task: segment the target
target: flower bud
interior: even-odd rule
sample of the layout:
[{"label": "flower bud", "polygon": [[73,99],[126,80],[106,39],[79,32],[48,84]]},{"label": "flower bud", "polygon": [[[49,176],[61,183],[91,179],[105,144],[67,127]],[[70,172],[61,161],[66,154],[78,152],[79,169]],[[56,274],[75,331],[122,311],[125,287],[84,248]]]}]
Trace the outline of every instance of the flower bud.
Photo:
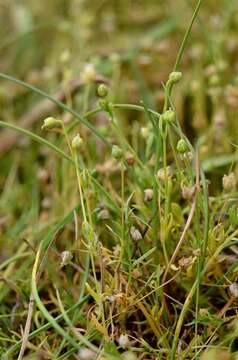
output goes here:
[{"label": "flower bud", "polygon": [[177,71],[173,71],[175,72],[171,72],[169,76],[169,82],[172,84],[178,83],[181,79],[182,77],[182,73]]},{"label": "flower bud", "polygon": [[85,83],[89,83],[93,81],[95,79],[96,75],[96,71],[93,64],[89,63],[85,64],[85,65],[81,74],[81,77]]},{"label": "flower bud", "polygon": [[60,266],[63,267],[69,264],[73,257],[72,253],[69,251],[63,251],[61,254],[61,261]]},{"label": "flower bud", "polygon": [[125,348],[129,346],[130,344],[129,338],[127,334],[121,334],[118,340],[119,345],[123,348]]},{"label": "flower bud", "polygon": [[158,169],[157,176],[158,179],[163,181],[166,180],[167,177],[171,176],[171,170],[170,166],[167,166],[166,169],[162,168],[159,171]]},{"label": "flower bud", "polygon": [[77,134],[73,139],[71,143],[72,149],[77,150],[81,148],[83,143],[83,139],[81,138],[79,134]]},{"label": "flower bud", "polygon": [[113,145],[112,150],[112,157],[118,160],[122,158],[123,154],[123,150],[118,146],[117,145]]},{"label": "flower bud", "polygon": [[142,127],[140,131],[141,135],[141,136],[143,139],[147,139],[150,133],[150,129],[147,127]]},{"label": "flower bud", "polygon": [[130,228],[130,233],[131,237],[134,241],[138,241],[142,239],[142,236],[139,230],[133,226]]},{"label": "flower bud", "polygon": [[42,126],[41,129],[44,130],[48,131],[49,130],[57,129],[62,128],[62,121],[60,120],[58,120],[52,117],[47,117],[46,120],[45,118]]},{"label": "flower bud", "polygon": [[79,357],[80,360],[91,360],[95,359],[96,355],[97,354],[90,349],[88,348],[81,348],[78,353]]},{"label": "flower bud", "polygon": [[105,97],[108,95],[108,89],[106,85],[104,84],[100,84],[98,87],[97,92],[99,96],[104,98]]},{"label": "flower bud", "polygon": [[144,192],[144,201],[147,202],[151,201],[153,198],[153,189],[147,188],[149,189],[145,189]]},{"label": "flower bud", "polygon": [[189,186],[182,186],[181,191],[182,189],[182,197],[186,200],[191,200],[193,199],[195,194],[196,188],[195,186],[187,187]]},{"label": "flower bud", "polygon": [[189,150],[187,142],[183,139],[180,139],[177,143],[177,147],[176,147],[178,152],[180,153],[184,153],[188,151]]},{"label": "flower bud", "polygon": [[234,191],[236,187],[236,182],[237,184],[236,180],[235,175],[232,171],[229,175],[224,175],[222,179],[223,186],[224,190],[228,192],[230,191]]},{"label": "flower bud", "polygon": [[170,109],[168,110],[161,115],[161,117],[162,123],[166,123],[171,124],[173,121],[174,123],[175,117],[175,112],[172,110]]},{"label": "flower bud", "polygon": [[234,283],[232,283],[229,287],[230,292],[233,297],[238,298],[238,284]]},{"label": "flower bud", "polygon": [[131,166],[134,164],[135,160],[134,155],[129,152],[127,152],[125,156],[125,159],[128,165]]}]

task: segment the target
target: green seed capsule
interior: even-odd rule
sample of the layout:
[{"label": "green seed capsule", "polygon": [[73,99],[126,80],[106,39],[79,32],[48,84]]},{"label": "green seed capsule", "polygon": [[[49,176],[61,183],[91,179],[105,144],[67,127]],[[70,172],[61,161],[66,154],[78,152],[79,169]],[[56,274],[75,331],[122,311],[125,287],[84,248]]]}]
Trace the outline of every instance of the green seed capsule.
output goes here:
[{"label": "green seed capsule", "polygon": [[104,84],[100,84],[98,87],[97,92],[99,96],[104,98],[105,97],[108,95],[108,89],[106,85]]},{"label": "green seed capsule", "polygon": [[123,151],[122,150],[119,146],[115,145],[113,145],[112,150],[112,157],[116,159],[121,159],[123,155]]},{"label": "green seed capsule", "polygon": [[175,112],[170,109],[171,110],[168,110],[164,113],[161,115],[162,119],[163,124],[164,123],[168,123],[169,124],[173,122],[174,122],[175,118]]},{"label": "green seed capsule", "polygon": [[81,148],[83,143],[83,139],[81,138],[79,134],[77,134],[73,139],[71,143],[72,149],[73,149],[77,150]]},{"label": "green seed capsule", "polygon": [[176,146],[178,152],[183,153],[187,152],[189,150],[187,142],[183,139],[180,139],[177,144],[177,148]]},{"label": "green seed capsule", "polygon": [[182,76],[182,73],[177,71],[173,71],[175,72],[171,72],[169,76],[169,82],[171,82],[173,84],[177,83],[181,80]]},{"label": "green seed capsule", "polygon": [[62,121],[60,120],[58,120],[52,117],[49,117],[45,119],[41,128],[41,129],[46,131],[56,129],[62,128]]}]

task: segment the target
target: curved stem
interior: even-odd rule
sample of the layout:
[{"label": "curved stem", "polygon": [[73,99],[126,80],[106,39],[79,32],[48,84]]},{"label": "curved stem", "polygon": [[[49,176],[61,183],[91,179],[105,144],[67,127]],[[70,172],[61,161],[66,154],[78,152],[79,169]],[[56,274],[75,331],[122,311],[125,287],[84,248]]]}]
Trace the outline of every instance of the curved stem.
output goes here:
[{"label": "curved stem", "polygon": [[186,31],[177,56],[176,59],[173,69],[173,71],[177,71],[178,68],[180,64],[184,51],[186,45],[190,34],[192,29],[193,24],[197,16],[199,10],[202,4],[203,0],[198,0],[197,4],[192,17],[189,25]]}]

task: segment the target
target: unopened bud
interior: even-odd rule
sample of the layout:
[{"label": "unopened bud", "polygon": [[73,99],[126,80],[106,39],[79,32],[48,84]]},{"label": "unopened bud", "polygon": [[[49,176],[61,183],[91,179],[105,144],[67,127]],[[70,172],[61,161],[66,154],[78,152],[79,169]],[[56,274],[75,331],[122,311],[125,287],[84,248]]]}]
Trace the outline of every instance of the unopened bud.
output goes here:
[{"label": "unopened bud", "polygon": [[233,297],[238,298],[238,284],[234,283],[232,283],[229,287],[230,292]]},{"label": "unopened bud", "polygon": [[118,340],[119,345],[123,348],[125,348],[129,346],[130,344],[130,342],[129,338],[127,334],[121,334]]},{"label": "unopened bud", "polygon": [[81,74],[81,78],[87,83],[88,83],[92,82],[95,79],[96,75],[96,71],[93,64],[89,63],[85,64],[85,65]]},{"label": "unopened bud", "polygon": [[71,143],[72,149],[77,150],[81,148],[83,143],[83,139],[81,138],[79,134],[77,134],[73,139]]},{"label": "unopened bud", "polygon": [[177,83],[181,80],[182,76],[182,73],[177,71],[173,71],[175,72],[171,72],[169,76],[169,82],[173,84]]},{"label": "unopened bud", "polygon": [[187,152],[189,150],[187,142],[183,139],[180,139],[177,144],[177,148],[176,146],[178,152],[183,153]]},{"label": "unopened bud", "polygon": [[186,200],[191,200],[195,197],[194,196],[196,190],[196,187],[194,186],[189,187],[187,186],[182,186],[182,197]]},{"label": "unopened bud", "polygon": [[142,236],[139,230],[133,226],[130,228],[130,234],[132,239],[136,241],[138,241],[142,239]]},{"label": "unopened bud", "polygon": [[63,251],[61,254],[61,261],[60,266],[63,267],[69,264],[73,257],[72,253],[69,251]]},{"label": "unopened bud", "polygon": [[170,176],[171,176],[171,170],[170,166],[168,166],[165,168],[166,169],[162,168],[157,172],[157,177],[158,179],[163,181],[166,180],[167,177]]},{"label": "unopened bud", "polygon": [[45,119],[44,120],[43,124],[41,128],[43,130],[49,131],[47,130],[50,130],[62,128],[62,121],[54,118],[53,117],[49,117]]},{"label": "unopened bud", "polygon": [[153,189],[148,188],[150,189],[145,189],[144,192],[144,201],[147,202],[151,201],[153,198]]},{"label": "unopened bud", "polygon": [[161,115],[162,124],[163,123],[165,123],[170,124],[174,122],[175,120],[175,113],[174,111],[170,109],[171,110],[168,110]]},{"label": "unopened bud", "polygon": [[80,360],[91,360],[95,359],[96,355],[97,354],[90,349],[88,348],[81,348],[78,353],[79,357]]},{"label": "unopened bud", "polygon": [[113,145],[112,150],[112,157],[118,160],[122,158],[123,154],[123,150],[118,146],[117,145]]},{"label": "unopened bud", "polygon": [[108,95],[108,89],[106,85],[104,84],[100,84],[98,87],[97,92],[99,96],[104,98],[105,97]]},{"label": "unopened bud", "polygon": [[142,127],[140,131],[141,135],[141,136],[143,139],[147,139],[150,133],[150,129],[147,127]]},{"label": "unopened bud", "polygon": [[222,179],[223,186],[224,190],[228,192],[231,191],[235,190],[236,186],[236,180],[235,175],[232,171],[229,175],[224,175]]},{"label": "unopened bud", "polygon": [[135,160],[134,156],[129,152],[127,152],[125,156],[125,159],[128,165],[132,166],[134,164]]}]

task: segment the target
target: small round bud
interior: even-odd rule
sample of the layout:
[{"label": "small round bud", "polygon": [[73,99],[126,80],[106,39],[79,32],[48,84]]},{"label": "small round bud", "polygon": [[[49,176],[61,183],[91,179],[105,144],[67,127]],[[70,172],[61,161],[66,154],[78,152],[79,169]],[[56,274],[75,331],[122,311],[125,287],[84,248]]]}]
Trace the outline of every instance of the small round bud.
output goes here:
[{"label": "small round bud", "polygon": [[173,71],[175,72],[171,72],[169,76],[169,82],[173,84],[177,83],[181,80],[182,76],[182,73],[177,71]]},{"label": "small round bud", "polygon": [[109,114],[112,119],[113,116],[113,109],[112,104],[105,99],[100,99],[99,102],[98,102],[101,109]]},{"label": "small round bud", "polygon": [[112,150],[112,157],[118,160],[122,158],[123,154],[123,150],[118,146],[117,145],[113,145]]},{"label": "small round bud", "polygon": [[166,169],[162,168],[159,170],[158,170],[157,174],[157,178],[160,180],[165,181],[167,177],[171,176],[171,170],[170,166],[167,166]]},{"label": "small round bud", "polygon": [[142,277],[142,273],[139,268],[136,268],[131,272],[133,277],[136,279],[138,279]]},{"label": "small round bud", "polygon": [[232,283],[229,287],[230,292],[233,297],[238,298],[238,284],[234,283]]},{"label": "small round bud", "polygon": [[176,147],[178,152],[180,153],[184,153],[188,151],[189,150],[187,142],[183,139],[180,139],[177,143],[177,147]]},{"label": "small round bud", "polygon": [[97,92],[100,97],[106,97],[108,94],[108,89],[106,85],[104,84],[100,84],[98,87]]},{"label": "small round bud", "polygon": [[91,350],[92,349],[86,348],[81,348],[78,353],[79,357],[80,360],[91,360],[95,359],[96,353]]},{"label": "small round bud", "polygon": [[60,266],[63,267],[69,264],[73,257],[72,253],[69,251],[63,251],[61,254],[61,261]]},{"label": "small round bud", "polygon": [[89,63],[85,64],[85,65],[81,74],[81,78],[87,83],[89,83],[93,81],[94,81],[94,80],[96,76],[96,71],[93,64]]},{"label": "small round bud", "polygon": [[46,131],[56,129],[62,128],[62,121],[54,118],[52,117],[47,117],[46,120],[45,118],[42,126],[41,129]]},{"label": "small round bud", "polygon": [[125,156],[126,161],[129,166],[132,166],[134,164],[135,160],[134,156],[129,152],[127,152]]},{"label": "small round bud", "polygon": [[71,143],[72,149],[77,150],[81,148],[83,143],[83,139],[81,138],[79,134],[77,134],[73,139]]},{"label": "small round bud", "polygon": [[127,334],[121,334],[118,340],[119,345],[123,348],[129,347],[130,343],[130,342],[129,338]]},{"label": "small round bud", "polygon": [[130,233],[131,237],[134,241],[138,241],[142,239],[142,236],[140,232],[136,227],[132,226],[130,229]]},{"label": "small round bud", "polygon": [[144,192],[144,201],[146,202],[150,202],[153,198],[153,189],[147,188],[149,189],[145,189]]},{"label": "small round bud", "polygon": [[164,113],[161,115],[162,123],[166,123],[170,124],[175,121],[175,113],[174,111],[170,109],[171,110],[168,110]]},{"label": "small round bud", "polygon": [[140,131],[141,135],[141,136],[143,139],[147,139],[150,133],[150,129],[147,127],[142,127]]},{"label": "small round bud", "polygon": [[222,179],[223,186],[224,190],[228,192],[230,191],[234,191],[236,187],[236,182],[237,184],[236,180],[235,175],[232,171],[229,175],[224,175]]},{"label": "small round bud", "polygon": [[182,189],[182,196],[185,200],[189,200],[189,201],[193,199],[194,198],[195,190],[196,192],[196,187],[194,186],[189,187],[187,186],[182,186],[181,191]]}]

